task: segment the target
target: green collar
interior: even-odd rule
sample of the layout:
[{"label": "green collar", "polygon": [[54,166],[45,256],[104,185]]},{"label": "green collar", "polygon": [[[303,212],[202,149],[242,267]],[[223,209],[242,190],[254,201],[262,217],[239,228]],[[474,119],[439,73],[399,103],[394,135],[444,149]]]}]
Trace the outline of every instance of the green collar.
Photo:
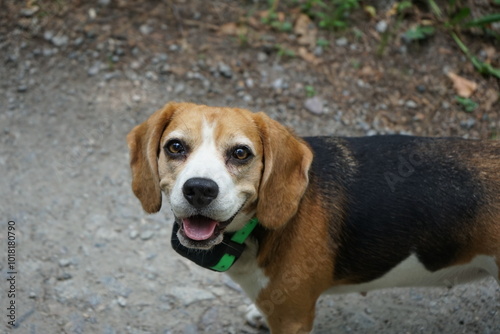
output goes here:
[{"label": "green collar", "polygon": [[186,247],[181,244],[177,237],[177,232],[180,224],[174,223],[171,241],[172,247],[181,255],[189,259],[199,265],[205,268],[220,272],[227,271],[237,260],[246,248],[244,243],[254,230],[258,223],[258,218],[252,218],[245,226],[236,232],[224,234],[224,241],[208,250],[191,249]]}]

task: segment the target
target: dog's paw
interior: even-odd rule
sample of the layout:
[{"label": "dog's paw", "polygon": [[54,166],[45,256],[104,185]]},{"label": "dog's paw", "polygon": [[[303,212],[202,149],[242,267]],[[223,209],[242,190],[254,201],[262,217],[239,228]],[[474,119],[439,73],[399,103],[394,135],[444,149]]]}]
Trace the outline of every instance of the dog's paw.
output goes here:
[{"label": "dog's paw", "polygon": [[256,304],[252,304],[247,307],[245,318],[248,324],[256,328],[268,328],[264,317],[255,305]]}]

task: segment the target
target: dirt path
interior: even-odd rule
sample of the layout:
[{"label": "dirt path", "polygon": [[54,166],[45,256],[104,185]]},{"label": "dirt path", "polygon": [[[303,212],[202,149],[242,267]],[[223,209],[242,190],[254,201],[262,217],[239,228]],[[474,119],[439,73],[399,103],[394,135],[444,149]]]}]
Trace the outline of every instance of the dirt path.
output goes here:
[{"label": "dirt path", "polygon": [[[491,135],[490,123],[498,127],[495,110],[483,110],[481,115],[461,113],[446,97],[454,95],[445,75],[431,76],[428,71],[441,65],[436,62],[424,68],[414,65],[412,77],[402,76],[400,85],[392,82],[398,74],[387,74],[392,69],[400,69],[402,57],[397,55],[383,62],[370,57],[369,45],[350,41],[348,47],[324,57],[341,57],[330,68],[339,75],[338,87],[319,69],[298,58],[285,60],[275,52],[259,49],[231,50],[209,58],[191,50],[186,51],[175,41],[167,44],[167,50],[127,49],[122,65],[109,68],[106,47],[72,48],[79,36],[71,34],[66,42],[47,38],[27,38],[21,33],[13,31],[0,39],[0,172],[0,249],[7,250],[8,221],[15,221],[16,255],[15,299],[7,296],[8,265],[5,256],[0,256],[1,333],[266,333],[245,325],[243,315],[248,301],[240,289],[225,276],[198,268],[172,251],[169,243],[172,218],[167,206],[159,214],[145,215],[131,192],[125,136],[130,129],[166,102],[173,100],[219,105],[232,105],[265,111],[303,135],[333,134],[344,135],[401,132],[418,134],[486,137]],[[446,289],[398,289],[373,292],[364,297],[355,294],[324,297],[319,301],[314,333],[500,333],[500,288],[490,279],[472,284]],[[306,85],[314,86],[321,105],[318,116],[303,105],[308,98],[304,91]],[[15,300],[17,329],[6,329],[10,300]],[[340,64],[349,63],[354,57],[364,60],[366,74]],[[464,64],[460,59],[448,55],[449,68],[458,68]],[[196,27],[205,40],[222,37]],[[475,77],[485,90],[496,88],[486,79]],[[443,107],[433,109],[425,103],[433,97]],[[187,41],[193,44],[195,34],[185,27]],[[431,56],[431,50],[414,55],[420,60]],[[382,81],[374,81],[378,72],[385,73]],[[415,81],[425,86],[423,90],[415,90]],[[401,85],[413,85],[405,91]]]}]

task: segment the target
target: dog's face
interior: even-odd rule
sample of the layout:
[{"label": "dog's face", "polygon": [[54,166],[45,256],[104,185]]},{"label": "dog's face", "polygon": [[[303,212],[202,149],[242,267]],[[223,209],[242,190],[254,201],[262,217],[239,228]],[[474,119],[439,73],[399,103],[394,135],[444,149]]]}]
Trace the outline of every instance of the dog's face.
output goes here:
[{"label": "dog's face", "polygon": [[130,149],[134,192],[147,212],[157,212],[161,205],[161,190],[165,193],[180,228],[178,234],[180,242],[188,248],[208,249],[221,242],[225,231],[235,231],[243,227],[252,217],[257,216],[263,225],[270,228],[275,228],[295,214],[301,197],[307,185],[308,178],[307,174],[312,157],[310,150],[283,127],[262,113],[255,114],[245,110],[233,108],[217,108],[191,104],[175,104],[171,103],[151,116],[147,121],[133,129],[127,138]]},{"label": "dog's face", "polygon": [[222,241],[222,230],[235,231],[242,227],[252,216],[252,203],[255,202],[263,166],[263,152],[258,130],[252,118],[247,114],[234,109],[215,109],[192,107],[174,115],[162,136],[158,163],[160,187],[167,196],[176,219],[180,225],[179,236],[181,243],[188,247],[207,248]]}]

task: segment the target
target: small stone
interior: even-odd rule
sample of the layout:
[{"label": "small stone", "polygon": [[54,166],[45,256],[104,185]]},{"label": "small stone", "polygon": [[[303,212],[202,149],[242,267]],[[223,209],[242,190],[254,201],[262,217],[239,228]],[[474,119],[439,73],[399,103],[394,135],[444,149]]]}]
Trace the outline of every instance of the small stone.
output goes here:
[{"label": "small stone", "polygon": [[133,240],[139,236],[139,232],[136,231],[138,230],[130,230],[130,232],[128,234],[129,238]]},{"label": "small stone", "polygon": [[144,24],[139,27],[139,31],[144,35],[148,35],[152,33],[154,29],[150,26],[146,24]]},{"label": "small stone", "polygon": [[313,54],[318,57],[320,57],[324,54],[323,53],[324,50],[322,46],[318,46],[316,47],[315,48]]},{"label": "small stone", "polygon": [[141,62],[137,61],[133,61],[130,66],[132,69],[136,70],[140,68],[141,66]]},{"label": "small stone", "polygon": [[84,38],[80,36],[81,37],[76,38],[73,42],[74,47],[75,46],[79,46],[83,44],[84,40]]},{"label": "small stone", "polygon": [[123,56],[125,54],[125,50],[123,48],[119,47],[118,47],[114,50],[114,54],[118,56]]},{"label": "small stone", "polygon": [[38,13],[39,8],[38,6],[34,6],[30,8],[25,8],[21,9],[20,14],[25,17],[32,17],[37,11]]},{"label": "small stone", "polygon": [[117,299],[117,302],[119,306],[124,307],[127,305],[127,301],[123,296],[119,296]]},{"label": "small stone", "polygon": [[178,286],[172,288],[167,294],[172,296],[179,300],[182,304],[186,307],[193,303],[199,302],[205,300],[211,300],[215,298],[215,297],[211,292],[204,289],[201,289],[189,287],[182,287]]},{"label": "small stone", "polygon": [[61,47],[67,45],[68,41],[68,37],[64,35],[57,35],[59,36],[54,36],[51,40],[54,45],[58,47]]},{"label": "small stone", "polygon": [[63,273],[59,275],[55,278],[59,281],[62,281],[71,279],[72,277],[73,276],[69,273]]},{"label": "small stone", "polygon": [[283,89],[284,87],[284,80],[283,78],[279,78],[277,79],[272,83],[272,87],[277,90]]},{"label": "small stone", "polygon": [[257,55],[257,58],[258,62],[265,62],[268,58],[267,54],[263,52],[259,52]]},{"label": "small stone", "polygon": [[47,57],[51,56],[57,53],[57,49],[55,48],[44,48],[42,52],[43,55]]},{"label": "small stone", "polygon": [[249,94],[245,94],[243,97],[243,101],[247,103],[249,103],[253,101],[252,95],[251,97]]},{"label": "small stone", "polygon": [[136,94],[135,93],[132,97],[132,101],[135,102],[140,102],[141,100],[141,96]]},{"label": "small stone", "polygon": [[89,18],[92,20],[94,20],[96,18],[97,14],[96,10],[94,8],[90,8],[88,11]]},{"label": "small stone", "polygon": [[385,33],[387,31],[388,25],[386,21],[384,20],[382,20],[377,23],[375,29],[376,27],[377,32],[381,33]]},{"label": "small stone", "polygon": [[254,83],[253,79],[249,78],[248,77],[245,81],[245,84],[247,88],[252,88],[254,87]]},{"label": "small stone", "polygon": [[419,93],[425,93],[426,91],[426,87],[423,85],[418,85],[417,84],[416,89]]},{"label": "small stone", "polygon": [[418,107],[417,103],[415,101],[411,100],[407,100],[405,103],[405,105],[407,108],[414,109]]},{"label": "small stone", "polygon": [[417,112],[413,118],[414,121],[421,121],[425,119],[425,114],[420,112],[418,112],[418,114]]},{"label": "small stone", "polygon": [[92,67],[89,68],[87,72],[89,76],[93,76],[98,74],[101,68],[101,62],[98,61],[93,64]]},{"label": "small stone", "polygon": [[153,81],[157,81],[158,80],[158,76],[155,73],[151,71],[147,71],[145,75],[146,79]]},{"label": "small stone", "polygon": [[19,85],[17,89],[18,92],[23,93],[27,91],[28,89],[29,88],[25,85]]},{"label": "small stone", "polygon": [[218,70],[221,75],[227,78],[231,78],[233,74],[231,68],[226,64],[222,62],[219,62],[218,66]]},{"label": "small stone", "polygon": [[48,30],[49,31],[45,31],[43,35],[45,40],[50,41],[51,41],[54,36],[54,33],[52,31]]},{"label": "small stone", "polygon": [[476,125],[476,120],[473,118],[468,118],[467,120],[463,121],[460,122],[460,125],[465,129],[469,130],[474,127],[475,123]]},{"label": "small stone", "polygon": [[62,267],[68,267],[71,263],[72,265],[72,261],[69,259],[60,259],[59,262],[59,266]]},{"label": "small stone", "polygon": [[98,4],[102,6],[108,6],[111,2],[111,0],[98,0]]},{"label": "small stone", "polygon": [[346,37],[342,37],[340,38],[335,41],[336,45],[342,47],[347,45],[348,43],[348,41]]},{"label": "small stone", "polygon": [[314,114],[319,115],[323,113],[323,110],[324,100],[317,96],[314,96],[314,97],[306,99],[304,103],[304,107],[310,112]]},{"label": "small stone", "polygon": [[180,47],[178,45],[174,44],[173,44],[169,46],[169,50],[175,52],[175,51],[179,51],[180,49]]},{"label": "small stone", "polygon": [[151,239],[154,235],[154,231],[150,230],[145,230],[147,231],[143,231],[140,235],[140,238],[143,240],[147,240]]}]

